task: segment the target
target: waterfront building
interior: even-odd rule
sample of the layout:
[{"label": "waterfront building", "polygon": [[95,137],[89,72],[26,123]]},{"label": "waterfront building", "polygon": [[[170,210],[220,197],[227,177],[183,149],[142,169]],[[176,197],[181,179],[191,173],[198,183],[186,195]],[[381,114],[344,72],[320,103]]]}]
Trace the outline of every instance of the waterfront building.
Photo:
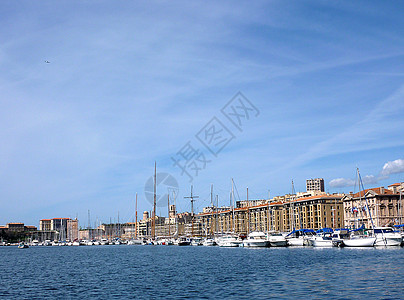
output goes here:
[{"label": "waterfront building", "polygon": [[34,226],[26,225],[23,224],[25,223],[17,222],[10,222],[12,223],[8,223],[4,226],[0,226],[0,231],[4,232],[5,233],[21,233],[35,231],[38,229]]},{"label": "waterfront building", "polygon": [[68,220],[72,220],[69,218],[55,218],[51,219],[51,230],[56,231],[59,233],[59,240],[66,240],[67,236],[67,231],[68,227],[67,224]]},{"label": "waterfront building", "polygon": [[51,219],[44,219],[40,220],[39,230],[42,231],[48,231],[52,230],[51,227],[52,229],[52,224]]},{"label": "waterfront building", "polygon": [[101,227],[97,228],[93,228],[83,229],[79,230],[79,240],[101,240],[105,235],[105,231]]},{"label": "waterfront building", "polygon": [[[371,215],[375,226],[387,226],[395,224],[400,224],[404,222],[403,205],[404,200],[402,194],[404,191],[404,183],[397,183],[389,186],[387,189],[383,187],[371,188],[354,194],[351,193],[343,197],[343,201],[345,218],[345,227],[357,228],[364,224],[366,228],[372,228]],[[368,210],[366,205],[370,206]]]},{"label": "waterfront building", "polygon": [[313,179],[307,179],[306,182],[306,191],[318,191],[323,192],[325,191],[324,184],[324,179],[322,178],[317,178]]},{"label": "waterfront building", "polygon": [[39,229],[42,232],[39,234],[43,239],[47,239],[66,240],[68,237],[68,221],[72,219],[69,218],[54,218],[50,219],[41,219]]},{"label": "waterfront building", "polygon": [[77,218],[73,220],[71,219],[67,220],[67,239],[70,241],[74,241],[78,239],[79,239],[79,223],[77,219]]},{"label": "waterfront building", "polygon": [[24,223],[15,222],[13,223],[7,223],[5,227],[8,232],[24,232],[25,230],[25,228]]},{"label": "waterfront building", "polygon": [[246,234],[253,231],[265,231],[274,230],[283,232],[292,230],[296,228],[318,229],[326,227],[338,228],[343,226],[343,212],[342,195],[337,195],[323,194],[321,195],[296,198],[296,195],[286,195],[269,200],[259,200],[260,205],[239,205],[243,207],[222,211],[201,213],[197,215],[197,221],[202,224],[203,231],[212,232],[235,232],[241,234]]},{"label": "waterfront building", "polygon": [[315,196],[298,198],[283,204],[282,214],[283,212],[283,226],[282,231],[290,231],[296,228],[319,229],[327,227],[334,228],[341,228],[343,225],[344,213],[342,200],[342,196],[338,194],[327,194]]}]

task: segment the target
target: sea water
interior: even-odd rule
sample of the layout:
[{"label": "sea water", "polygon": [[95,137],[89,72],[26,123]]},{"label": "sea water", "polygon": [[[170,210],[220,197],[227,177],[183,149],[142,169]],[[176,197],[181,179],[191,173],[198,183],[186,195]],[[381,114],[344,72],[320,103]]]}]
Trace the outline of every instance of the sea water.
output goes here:
[{"label": "sea water", "polygon": [[170,298],[303,298],[358,299],[371,298],[404,299],[404,248],[399,248],[302,248],[273,248],[257,249],[239,248],[159,246],[137,246],[122,245],[118,246],[48,247],[39,246],[21,250],[16,247],[0,247],[0,298],[11,299],[54,298],[84,298],[101,299],[122,298],[145,299]]}]

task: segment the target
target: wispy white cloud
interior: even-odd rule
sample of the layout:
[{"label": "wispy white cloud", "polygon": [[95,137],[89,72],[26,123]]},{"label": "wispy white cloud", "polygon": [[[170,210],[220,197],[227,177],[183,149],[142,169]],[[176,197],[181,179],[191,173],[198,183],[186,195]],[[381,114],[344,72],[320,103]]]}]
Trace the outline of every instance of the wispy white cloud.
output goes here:
[{"label": "wispy white cloud", "polygon": [[[385,163],[382,169],[377,176],[373,175],[368,175],[362,176],[362,183],[366,185],[370,185],[375,184],[382,180],[388,179],[390,175],[395,174],[404,173],[404,159],[398,159],[396,160]],[[333,188],[351,187],[358,183],[357,180],[346,178],[337,178],[333,179],[329,182],[329,186]]]},{"label": "wispy white cloud", "polygon": [[382,167],[381,175],[386,176],[388,176],[392,174],[404,173],[404,160],[402,159],[396,159],[398,160],[390,161],[384,164],[383,169]]},{"label": "wispy white cloud", "polygon": [[[337,4],[346,8],[342,15],[325,5],[320,12],[311,4],[286,4],[279,2],[232,3],[174,2],[169,3],[132,4],[123,9],[117,5],[107,3],[93,8],[87,5],[42,6],[33,2],[25,7],[0,11],[0,65],[6,72],[0,73],[0,116],[2,123],[0,134],[0,177],[2,184],[0,198],[5,199],[0,214],[0,222],[24,205],[30,218],[38,219],[41,214],[70,214],[91,207],[105,218],[115,209],[125,210],[135,191],[140,193],[156,159],[160,168],[178,175],[182,189],[188,191],[189,184],[167,160],[201,129],[239,89],[262,111],[260,117],[246,128],[195,181],[195,190],[214,182],[221,194],[221,200],[227,203],[230,178],[266,197],[268,188],[274,194],[290,191],[290,178],[299,175],[302,183],[308,172],[301,166],[319,157],[360,150],[402,145],[403,111],[403,95],[398,76],[390,80],[365,78],[359,72],[398,73],[394,67],[378,68],[378,64],[387,61],[400,66],[401,35],[392,30],[401,26],[382,27],[376,37],[367,35],[381,22],[364,22],[365,33],[348,24],[355,9],[355,16],[369,18],[369,13],[355,4]],[[378,104],[368,95],[392,94]],[[399,22],[398,16],[388,16],[390,24]],[[382,19],[386,18],[372,7],[372,13]],[[327,171],[333,175],[337,162]],[[49,59],[51,64],[44,65],[43,59]],[[150,209],[147,203],[138,209]]]},{"label": "wispy white cloud", "polygon": [[337,179],[333,179],[329,182],[329,186],[333,188],[339,188],[346,187],[350,187],[355,185],[355,180],[344,178],[335,178]]}]

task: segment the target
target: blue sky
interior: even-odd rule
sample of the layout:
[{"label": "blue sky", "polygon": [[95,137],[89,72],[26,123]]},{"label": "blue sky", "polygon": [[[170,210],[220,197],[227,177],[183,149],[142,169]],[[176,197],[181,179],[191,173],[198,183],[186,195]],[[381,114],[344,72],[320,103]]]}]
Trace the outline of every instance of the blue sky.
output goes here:
[{"label": "blue sky", "polygon": [[[151,204],[145,199],[144,186],[157,161],[158,171],[172,174],[179,183],[178,206],[179,210],[190,210],[190,203],[183,198],[190,191],[190,182],[172,162],[171,158],[189,141],[211,161],[193,180],[194,190],[200,197],[195,204],[198,210],[209,204],[209,190],[212,183],[221,205],[228,204],[232,177],[242,199],[248,186],[250,198],[265,198],[290,192],[293,178],[296,191],[304,191],[306,178],[324,177],[328,192],[351,192],[356,167],[360,168],[367,188],[403,181],[404,163],[404,62],[404,35],[403,4],[397,1],[257,1],[253,2],[215,1],[156,1],[140,2],[112,1],[2,1],[0,13],[0,144],[0,224],[16,221],[37,225],[42,218],[78,216],[83,225],[87,225],[87,209],[91,211],[92,222],[115,220],[119,212],[121,222],[133,219],[135,192],[139,194],[139,211],[151,210]],[[219,119],[236,137],[215,157],[207,152],[194,136],[214,117]],[[246,121],[241,133],[219,111],[240,90],[260,112]],[[157,212],[166,215],[166,207],[159,207]]]}]

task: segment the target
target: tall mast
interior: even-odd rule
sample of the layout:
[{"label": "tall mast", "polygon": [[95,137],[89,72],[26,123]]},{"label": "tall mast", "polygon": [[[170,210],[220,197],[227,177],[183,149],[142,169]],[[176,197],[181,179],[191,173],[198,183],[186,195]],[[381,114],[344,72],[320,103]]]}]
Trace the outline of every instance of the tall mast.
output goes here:
[{"label": "tall mast", "polygon": [[215,231],[218,232],[218,206],[219,204],[218,195],[216,195],[216,209],[215,224]]},{"label": "tall mast", "polygon": [[137,201],[138,199],[137,194],[136,192],[136,196],[135,209],[135,237],[137,240],[137,224],[138,220],[137,209]]},{"label": "tall mast", "polygon": [[90,210],[88,210],[88,237],[90,241],[91,239],[90,229],[91,227],[90,214]]},{"label": "tall mast", "polygon": [[400,189],[399,204],[399,224],[402,224],[402,182],[400,185]]},{"label": "tall mast", "polygon": [[250,215],[249,208],[250,204],[249,201],[248,186],[247,189],[247,218],[248,216],[247,223],[247,236],[250,232]]},{"label": "tall mast", "polygon": [[176,204],[176,200],[175,189],[173,192],[174,203],[174,207],[175,221],[176,233],[178,237],[178,224],[177,219]]},{"label": "tall mast", "polygon": [[294,194],[294,183],[292,178],[292,194],[290,198],[291,207],[292,215],[292,229],[290,230],[294,230],[295,228],[295,216],[294,203],[292,197]]},{"label": "tall mast", "polygon": [[268,199],[267,216],[267,231],[269,231],[273,228],[271,228],[272,222],[271,222],[272,220],[271,216],[272,214],[270,212],[270,190],[268,190]]},{"label": "tall mast", "polygon": [[191,233],[193,237],[194,233],[194,213],[193,202],[195,201],[194,198],[199,198],[199,196],[194,196],[193,193],[193,185],[191,185],[191,195],[188,197],[183,197],[185,198],[189,198],[191,202],[191,224],[192,222],[191,227],[192,225],[191,231],[192,229]]},{"label": "tall mast", "polygon": [[[370,209],[369,208],[368,202],[365,194],[365,190],[363,184],[359,171],[359,168],[357,168],[358,176],[359,180],[359,184],[362,188],[364,192],[364,197],[367,210],[368,208],[369,217],[371,221],[372,228],[374,231],[374,225],[373,220]],[[361,194],[359,190],[359,194],[361,197]],[[383,234],[383,231],[382,232]]]},{"label": "tall mast", "polygon": [[[211,201],[212,213],[212,217],[213,217],[214,203],[213,202],[213,184],[211,184],[211,188],[210,195]],[[212,219],[211,224],[210,228],[211,226],[211,235],[213,235],[214,231],[213,224],[214,226],[213,219],[213,218]]]},{"label": "tall mast", "polygon": [[152,238],[155,239],[155,227],[156,209],[156,188],[157,182],[156,167],[156,163],[155,161],[154,184],[154,197],[153,206],[152,223]]},{"label": "tall mast", "polygon": [[169,193],[168,196],[168,233],[169,237],[171,235],[170,226],[170,206]]},{"label": "tall mast", "polygon": [[232,202],[232,217],[233,233],[235,233],[235,221],[234,204],[234,181],[232,177],[232,190],[231,194]]}]

